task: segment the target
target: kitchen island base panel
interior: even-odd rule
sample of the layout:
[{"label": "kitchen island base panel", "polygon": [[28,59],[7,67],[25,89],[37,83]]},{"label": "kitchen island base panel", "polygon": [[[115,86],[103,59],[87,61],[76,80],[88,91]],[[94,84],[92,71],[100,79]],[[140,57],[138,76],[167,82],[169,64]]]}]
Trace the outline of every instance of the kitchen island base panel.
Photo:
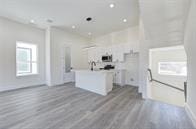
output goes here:
[{"label": "kitchen island base panel", "polygon": [[106,96],[111,90],[112,92],[113,84],[113,74],[112,72],[96,71],[76,71],[76,87],[84,89],[101,95]]}]

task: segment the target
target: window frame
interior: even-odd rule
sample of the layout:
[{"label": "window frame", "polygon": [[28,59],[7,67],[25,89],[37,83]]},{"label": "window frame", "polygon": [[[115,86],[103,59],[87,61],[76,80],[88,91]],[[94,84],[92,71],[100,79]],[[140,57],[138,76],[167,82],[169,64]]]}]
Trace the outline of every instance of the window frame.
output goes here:
[{"label": "window frame", "polygon": [[[24,42],[18,41],[16,43],[16,77],[26,76],[37,75],[39,74],[39,70],[38,55],[38,45],[36,44]],[[19,73],[18,70],[18,62],[19,62],[17,58],[17,53],[18,47],[19,49],[28,50],[29,48],[30,52],[30,61],[26,62],[23,63],[28,63],[26,64],[30,63],[30,72],[23,72]],[[36,50],[36,61],[33,61],[32,56],[32,49],[31,48],[19,47],[18,46],[18,44],[21,44],[19,43],[23,44],[35,46]],[[37,66],[36,72],[37,71],[36,73],[33,73],[32,69],[33,69],[32,65],[34,62]]]},{"label": "window frame", "polygon": [[[158,62],[158,74],[163,76],[179,76],[179,77],[187,77],[187,72],[186,72],[186,75],[183,74],[170,74],[170,73],[163,73],[163,72],[161,72],[161,69],[160,69],[161,63],[171,63],[172,64],[172,63],[186,63],[186,65],[187,65],[187,62],[186,61],[179,61],[179,62],[169,62],[168,60],[167,62],[163,62],[163,61]],[[187,66],[186,67],[187,67]]]}]

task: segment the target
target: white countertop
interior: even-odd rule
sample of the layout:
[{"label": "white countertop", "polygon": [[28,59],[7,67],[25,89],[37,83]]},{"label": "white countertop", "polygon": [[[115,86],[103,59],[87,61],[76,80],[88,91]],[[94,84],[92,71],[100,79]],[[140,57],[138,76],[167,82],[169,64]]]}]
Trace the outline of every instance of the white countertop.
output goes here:
[{"label": "white countertop", "polygon": [[114,73],[116,71],[114,70],[96,70],[92,71],[87,69],[82,69],[84,70],[71,70],[75,72],[80,72],[93,73]]}]

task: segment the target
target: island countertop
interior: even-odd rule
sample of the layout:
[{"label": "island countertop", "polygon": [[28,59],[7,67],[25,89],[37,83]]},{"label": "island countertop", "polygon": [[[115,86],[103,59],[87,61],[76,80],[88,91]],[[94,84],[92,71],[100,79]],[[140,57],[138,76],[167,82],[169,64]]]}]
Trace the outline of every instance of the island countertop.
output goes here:
[{"label": "island countertop", "polygon": [[85,70],[72,70],[75,72],[80,72],[93,73],[114,73],[116,71],[112,70],[92,70],[94,71],[90,70],[87,70],[83,69]]}]

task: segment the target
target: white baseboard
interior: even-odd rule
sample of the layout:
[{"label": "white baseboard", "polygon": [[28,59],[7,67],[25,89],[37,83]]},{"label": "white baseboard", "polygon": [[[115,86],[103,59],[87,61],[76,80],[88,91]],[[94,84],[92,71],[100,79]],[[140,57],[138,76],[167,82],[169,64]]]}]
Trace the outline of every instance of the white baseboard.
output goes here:
[{"label": "white baseboard", "polygon": [[185,105],[185,109],[190,119],[191,119],[194,126],[196,129],[196,116],[193,112],[189,105],[186,103]]},{"label": "white baseboard", "polygon": [[16,86],[18,87],[12,86],[8,86],[5,88],[0,88],[0,92],[4,92],[9,91],[20,89],[26,88],[30,88],[34,87],[41,86],[45,85],[45,83],[42,83],[38,84],[30,85]]}]

